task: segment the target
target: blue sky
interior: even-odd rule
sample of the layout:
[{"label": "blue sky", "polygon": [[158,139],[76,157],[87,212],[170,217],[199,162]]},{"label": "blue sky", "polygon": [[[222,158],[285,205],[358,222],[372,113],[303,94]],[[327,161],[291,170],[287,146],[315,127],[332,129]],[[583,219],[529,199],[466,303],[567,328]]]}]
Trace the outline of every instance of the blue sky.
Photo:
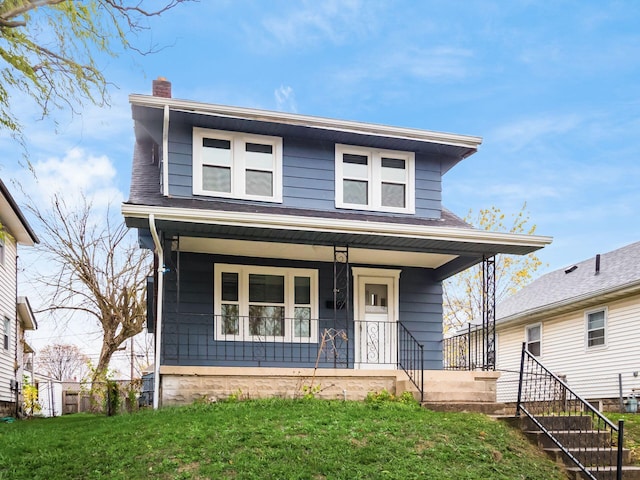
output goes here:
[{"label": "blue sky", "polygon": [[[34,110],[27,98],[16,98],[23,113],[31,162],[41,171],[39,192],[62,187],[68,192],[82,188],[118,202],[127,197],[133,141],[132,124],[127,96],[132,93],[150,94],[151,80],[162,75],[171,81],[176,98],[481,136],[484,140],[479,151],[444,176],[443,204],[459,215],[492,205],[515,214],[525,202],[539,234],[554,236],[554,243],[539,253],[546,272],[640,240],[640,1],[575,0],[433,1],[321,0],[230,1],[205,0],[181,6],[149,22],[150,30],[139,37],[137,44],[165,46],[160,52],[144,57],[126,53],[120,57],[99,59],[107,77],[118,86],[111,89],[112,105],[109,109],[87,107],[80,118],[56,112],[60,124],[56,133],[48,121],[34,121]],[[28,182],[18,167],[22,151],[5,136],[1,136],[1,178]]]}]

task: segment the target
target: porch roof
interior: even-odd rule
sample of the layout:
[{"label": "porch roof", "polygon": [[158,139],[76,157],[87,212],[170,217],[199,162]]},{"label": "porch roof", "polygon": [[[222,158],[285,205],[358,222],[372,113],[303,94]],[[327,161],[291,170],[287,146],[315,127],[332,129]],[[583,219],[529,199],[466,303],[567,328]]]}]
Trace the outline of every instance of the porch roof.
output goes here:
[{"label": "porch roof", "polygon": [[375,217],[358,218],[357,214],[348,218],[331,216],[326,212],[281,210],[277,214],[271,209],[265,211],[255,208],[249,209],[240,205],[226,204],[225,210],[212,209],[209,203],[207,209],[192,208],[194,200],[160,199],[173,205],[144,205],[128,203],[123,204],[122,211],[128,226],[140,229],[149,229],[151,215],[157,229],[170,236],[198,238],[211,238],[229,240],[332,247],[348,245],[350,249],[366,251],[374,264],[377,259],[375,252],[397,252],[396,265],[404,265],[401,253],[424,254],[421,259],[414,255],[415,266],[428,266],[436,269],[436,278],[443,279],[482,261],[483,256],[492,256],[499,253],[523,255],[539,249],[552,242],[550,237],[490,232],[471,228],[452,214],[446,213],[442,220],[424,220],[410,223],[404,219],[389,222],[387,218]]}]

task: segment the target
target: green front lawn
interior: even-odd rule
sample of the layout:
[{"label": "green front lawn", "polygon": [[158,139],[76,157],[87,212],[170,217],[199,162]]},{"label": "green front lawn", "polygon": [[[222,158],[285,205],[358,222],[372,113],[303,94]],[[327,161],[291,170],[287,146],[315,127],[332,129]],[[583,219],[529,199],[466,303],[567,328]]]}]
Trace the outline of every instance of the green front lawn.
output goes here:
[{"label": "green front lawn", "polygon": [[0,425],[0,479],[210,479],[508,479],[549,480],[566,478],[555,465],[506,424],[475,414],[434,413],[414,405],[386,402],[372,403],[307,400],[256,400],[164,409],[111,417],[81,414],[52,419],[36,419]]},{"label": "green front lawn", "polygon": [[640,465],[640,414],[632,414],[608,413],[607,411],[606,415],[616,426],[619,419],[624,419],[624,447],[631,449],[631,456],[633,464]]}]

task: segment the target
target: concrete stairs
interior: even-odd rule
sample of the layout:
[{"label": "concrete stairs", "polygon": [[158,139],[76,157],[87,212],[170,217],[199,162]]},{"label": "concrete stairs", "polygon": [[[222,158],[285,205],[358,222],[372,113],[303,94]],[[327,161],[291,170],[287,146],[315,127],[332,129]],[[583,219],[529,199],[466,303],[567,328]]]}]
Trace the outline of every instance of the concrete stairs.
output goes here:
[{"label": "concrete stairs", "polygon": [[[593,430],[591,417],[587,415],[580,416],[544,416],[538,418],[541,424],[577,459],[586,466],[594,465],[592,474],[599,480],[616,480],[616,471],[617,447],[611,444],[610,432]],[[527,417],[519,418],[512,417],[510,421],[520,427],[530,440],[557,462],[564,465],[568,474],[571,479],[579,480],[588,478],[560,448]],[[623,449],[623,480],[640,480],[640,467],[629,465],[631,458],[629,449]],[[597,469],[595,465],[600,465]]]},{"label": "concrete stairs", "polygon": [[[515,410],[509,408],[504,404],[496,402],[496,382],[500,374],[492,371],[424,371],[424,394],[421,402],[425,407],[435,411],[460,412],[476,412],[491,415],[500,415],[513,414]],[[406,391],[412,392],[417,400],[421,400],[416,387],[405,377],[400,376],[396,382],[396,394],[401,394]]]}]

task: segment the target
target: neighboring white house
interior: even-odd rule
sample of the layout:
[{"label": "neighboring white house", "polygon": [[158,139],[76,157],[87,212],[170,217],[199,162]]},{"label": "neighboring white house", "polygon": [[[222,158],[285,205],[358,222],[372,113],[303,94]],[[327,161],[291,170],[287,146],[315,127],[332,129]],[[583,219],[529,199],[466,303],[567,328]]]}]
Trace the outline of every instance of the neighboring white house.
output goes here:
[{"label": "neighboring white house", "polygon": [[[38,403],[41,409],[35,415],[47,417],[60,416],[63,414],[63,386],[62,382],[46,375],[35,372],[25,371],[25,374],[30,384],[37,386],[38,390]],[[27,414],[30,412],[24,412]]]},{"label": "neighboring white house", "polygon": [[22,401],[21,395],[24,354],[30,352],[30,348],[24,341],[24,330],[36,328],[35,320],[26,298],[17,296],[17,253],[18,245],[32,246],[39,241],[4,184],[0,179],[0,223],[2,227],[2,233],[0,237],[0,415],[17,415]]},{"label": "neighboring white house", "polygon": [[567,383],[577,394],[591,401],[619,398],[621,374],[623,396],[630,394],[633,388],[640,389],[640,241],[544,275],[497,306],[497,369],[504,372],[498,384],[498,401],[515,401],[517,394],[517,374],[520,364],[522,345],[526,343],[528,350],[539,358],[541,363],[556,374],[566,376]]}]

